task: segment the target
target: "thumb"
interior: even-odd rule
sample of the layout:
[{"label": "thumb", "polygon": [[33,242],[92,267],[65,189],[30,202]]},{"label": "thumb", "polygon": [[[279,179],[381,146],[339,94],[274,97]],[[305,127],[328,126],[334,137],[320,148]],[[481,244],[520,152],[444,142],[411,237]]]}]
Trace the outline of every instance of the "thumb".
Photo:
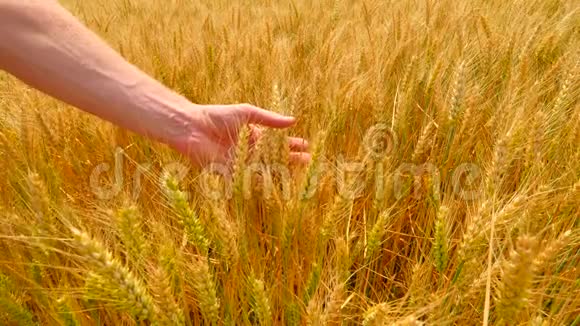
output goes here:
[{"label": "thumb", "polygon": [[293,117],[286,116],[270,111],[263,109],[250,105],[245,104],[241,106],[244,117],[248,123],[259,124],[267,127],[278,128],[285,128],[289,127],[295,123],[295,118]]}]

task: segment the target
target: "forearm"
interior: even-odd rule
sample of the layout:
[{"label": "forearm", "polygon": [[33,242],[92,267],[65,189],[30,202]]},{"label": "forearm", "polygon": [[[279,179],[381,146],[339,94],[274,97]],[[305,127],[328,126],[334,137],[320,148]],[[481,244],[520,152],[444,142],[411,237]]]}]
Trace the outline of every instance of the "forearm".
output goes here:
[{"label": "forearm", "polygon": [[41,0],[0,0],[0,69],[4,69],[31,86],[87,112],[91,113],[122,127],[164,142],[170,142],[173,137],[172,130],[183,130],[183,125],[189,123],[187,115],[181,110],[192,106],[186,99],[171,91],[130,64],[56,2]]}]

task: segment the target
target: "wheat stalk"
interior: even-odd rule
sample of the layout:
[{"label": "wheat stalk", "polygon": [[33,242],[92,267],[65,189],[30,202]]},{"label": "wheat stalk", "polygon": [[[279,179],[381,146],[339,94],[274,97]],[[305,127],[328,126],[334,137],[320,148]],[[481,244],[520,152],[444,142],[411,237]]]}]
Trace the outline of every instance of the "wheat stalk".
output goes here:
[{"label": "wheat stalk", "polygon": [[86,233],[74,228],[71,231],[74,237],[74,246],[79,252],[91,265],[95,273],[107,287],[115,292],[116,299],[120,301],[119,306],[129,311],[135,316],[141,319],[155,321],[157,308],[151,296],[148,292],[143,281],[134,275],[127,267],[122,265],[101,243],[93,239]]}]

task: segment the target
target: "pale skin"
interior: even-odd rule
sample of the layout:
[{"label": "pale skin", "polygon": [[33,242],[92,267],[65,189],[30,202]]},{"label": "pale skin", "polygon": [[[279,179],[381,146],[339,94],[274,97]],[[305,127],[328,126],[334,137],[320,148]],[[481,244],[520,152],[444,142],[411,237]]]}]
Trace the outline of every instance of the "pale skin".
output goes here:
[{"label": "pale skin", "polygon": [[[261,127],[287,128],[296,123],[295,118],[282,115],[247,104],[221,105],[203,105],[192,103],[184,97],[169,89],[127,61],[65,9],[57,1],[45,0],[0,0],[0,69],[6,71],[27,84],[51,96],[121,127],[168,145],[191,159],[192,163],[200,167],[213,163],[230,163],[232,149],[237,142],[239,130],[243,125],[250,124],[251,138],[254,142],[261,134]],[[300,163],[308,162],[307,143],[304,139],[292,137],[288,139],[291,151],[291,160]]]}]

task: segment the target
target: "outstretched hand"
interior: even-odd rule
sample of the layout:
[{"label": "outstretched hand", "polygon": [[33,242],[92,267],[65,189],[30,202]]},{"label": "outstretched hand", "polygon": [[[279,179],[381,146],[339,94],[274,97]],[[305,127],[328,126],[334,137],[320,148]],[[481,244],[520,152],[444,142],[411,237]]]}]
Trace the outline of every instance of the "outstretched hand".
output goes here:
[{"label": "outstretched hand", "polygon": [[[198,105],[191,112],[192,122],[186,129],[184,134],[172,146],[181,153],[191,158],[194,164],[203,167],[213,163],[229,163],[232,159],[231,154],[238,141],[239,132],[244,125],[250,125],[250,146],[261,137],[262,127],[279,128],[287,128],[295,124],[295,118],[282,115],[247,104],[237,104],[235,105]],[[308,145],[306,140],[296,137],[289,137],[290,157],[291,162],[304,164],[310,161],[310,155],[307,151]]]}]

